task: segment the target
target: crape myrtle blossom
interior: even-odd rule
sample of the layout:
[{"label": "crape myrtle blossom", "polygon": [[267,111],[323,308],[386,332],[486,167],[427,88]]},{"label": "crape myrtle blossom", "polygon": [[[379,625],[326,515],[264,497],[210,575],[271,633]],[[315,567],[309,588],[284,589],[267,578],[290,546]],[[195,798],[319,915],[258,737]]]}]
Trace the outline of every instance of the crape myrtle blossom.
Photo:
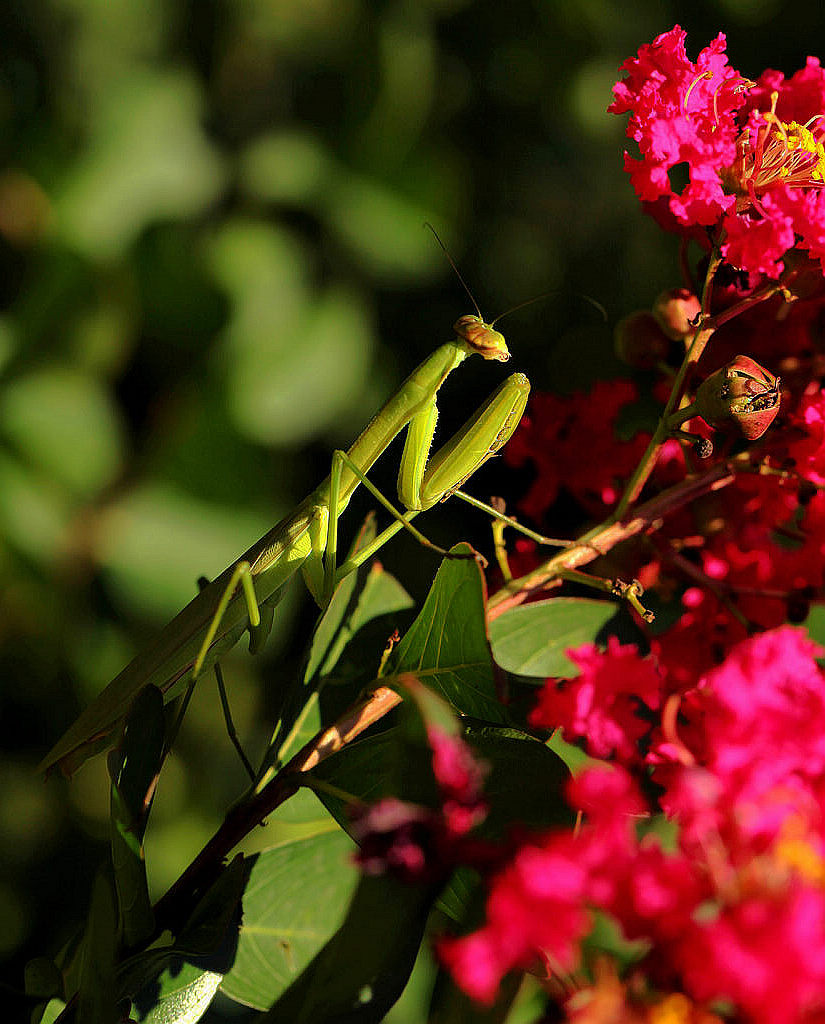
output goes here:
[{"label": "crape myrtle blossom", "polygon": [[528,718],[533,726],[551,728],[562,726],[566,740],[584,738],[587,752],[595,757],[606,758],[615,756],[624,764],[632,764],[640,755],[639,741],[649,732],[650,726],[641,713],[643,704],[649,710],[657,709],[660,703],[661,681],[659,674],[650,660],[641,658],[634,644],[621,645],[615,636],[610,636],[606,651],[601,652],[592,643],[567,653],[580,670],[580,675],[575,679],[549,683],[541,691],[537,705]]},{"label": "crape myrtle blossom", "polygon": [[458,735],[451,735],[435,725],[427,725],[427,740],[432,752],[432,770],[439,797],[439,807],[431,808],[390,797],[384,798],[371,805],[357,806],[352,815],[352,832],[360,845],[355,859],[365,874],[391,873],[409,883],[429,882],[445,877],[455,864],[483,855],[479,845],[468,835],[486,816],[487,808],[482,796],[486,765],[476,760],[471,750]]},{"label": "crape myrtle blossom", "polygon": [[[544,981],[558,1018],[583,1024],[736,1020],[745,1024],[822,1024],[825,1020],[825,678],[822,649],[796,626],[825,595],[825,190],[825,73],[813,57],[791,78],[768,70],[754,83],[729,66],[721,34],[692,63],[685,54],[685,34],[677,25],[624,63],[611,111],[629,114],[628,134],[639,147],[625,162],[641,201],[663,226],[720,253],[706,257],[707,283],[700,306],[684,250],[684,287],[677,298],[692,310],[670,332],[655,309],[626,318],[615,351],[640,378],[596,383],[588,394],[536,395],[505,457],[535,472],[520,509],[545,532],[560,535],[572,512],[602,518],[620,502],[621,513],[644,501],[646,533],[598,548],[599,526],[587,533],[600,557],[587,563],[599,581],[639,579],[653,596],[658,622],[639,622],[639,643],[591,643],[566,652],[579,671],[573,679],[547,679],[527,719],[542,739],[555,730],[603,763],[578,775],[568,787],[568,803],[580,816],[576,827],[526,837],[515,832],[498,859],[474,865],[488,876],[485,924],[469,934],[442,939],[439,953],[459,985],[475,999],[491,1004],[506,973],[528,970]],[[770,423],[736,432],[704,401],[713,386],[721,403],[742,398],[721,368],[731,365],[759,382],[774,395]],[[546,557],[526,540],[515,541],[511,569],[525,572]],[[655,400],[668,409],[645,455]],[[687,489],[685,477],[719,481],[720,487]],[[696,438],[713,438],[710,458],[699,460]],[[675,385],[666,362],[685,359]],[[605,923],[616,931],[605,944]]]},{"label": "crape myrtle blossom", "polygon": [[[815,659],[823,653],[799,628],[782,627],[736,644],[722,665],[707,672],[684,697],[679,716],[656,724],[648,758],[658,789],[652,791],[637,756],[630,759],[630,772],[619,766],[589,768],[569,784],[568,801],[585,815],[577,832],[559,831],[524,842],[491,881],[485,926],[469,935],[443,941],[439,952],[461,987],[480,1001],[491,1003],[505,972],[526,968],[541,976],[575,978],[580,990],[565,998],[568,1021],[710,1020],[718,1000],[728,1004],[736,1019],[761,1024],[814,1024],[825,1011],[825,678]],[[627,940],[642,940],[622,990],[607,986],[595,939],[585,944],[598,914],[609,916]],[[573,653],[591,687],[609,693],[622,673],[642,680],[642,690],[651,689],[654,676],[632,662],[629,648],[612,647],[616,670],[612,682],[605,662],[597,672],[590,646]],[[671,844],[663,845],[649,825],[664,810],[677,829]],[[552,703],[540,699],[537,715],[549,729]],[[598,1016],[606,1000],[617,1015]],[[664,1006],[677,1010],[679,1015],[661,1018]],[[637,788],[629,772],[637,773],[645,789]]]},{"label": "crape myrtle blossom", "polygon": [[[787,79],[777,71],[767,70],[753,83],[729,65],[722,33],[693,62],[685,54],[685,32],[678,25],[643,47],[620,67],[625,76],[616,86],[609,112],[630,115],[626,134],[638,144],[639,157],[625,153],[625,165],[638,196],[662,227],[707,244],[708,234],[721,244],[721,253],[730,264],[752,274],[776,278],[783,270],[783,256],[796,245],[820,261],[825,253],[825,150],[821,141],[825,132],[825,74],[816,58],[808,58],[806,66]],[[689,180],[678,190],[672,182],[684,169]]]}]

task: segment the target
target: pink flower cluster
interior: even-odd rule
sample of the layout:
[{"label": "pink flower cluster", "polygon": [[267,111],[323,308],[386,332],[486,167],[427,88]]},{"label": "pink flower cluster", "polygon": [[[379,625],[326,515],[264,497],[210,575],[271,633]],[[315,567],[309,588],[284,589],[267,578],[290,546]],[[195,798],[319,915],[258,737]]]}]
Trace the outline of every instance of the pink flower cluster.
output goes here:
[{"label": "pink flower cluster", "polygon": [[[651,1012],[666,995],[680,994],[687,1008],[707,1009],[717,1000],[729,1001],[746,1020],[768,1024],[820,1021],[825,1011],[825,718],[825,677],[814,659],[823,653],[796,628],[783,627],[744,641],[682,697],[677,714],[666,694],[666,674],[632,648],[615,646],[599,656],[592,647],[573,653],[583,670],[560,703],[555,682],[548,683],[532,721],[584,739],[587,751],[603,753],[606,721],[617,764],[588,770],[570,783],[569,801],[586,815],[579,832],[557,832],[523,845],[491,883],[485,926],[468,936],[443,941],[441,953],[460,985],[477,999],[491,1002],[505,973],[516,968],[553,976],[578,970],[586,963],[582,943],[592,929],[596,912],[612,917],[625,939],[645,942],[633,968],[635,999],[652,1014],[609,1019],[661,1019]],[[679,826],[674,848],[666,850],[652,826],[663,811]],[[616,701],[620,677],[638,680],[642,687],[635,712],[628,701]],[[660,795],[654,798],[646,777],[651,769]],[[649,714],[661,699],[662,714]],[[577,1020],[572,1000],[568,1019]]]},{"label": "pink flower cluster", "polygon": [[455,865],[472,856],[473,841],[465,844],[465,836],[486,817],[486,806],[482,798],[485,766],[476,761],[469,747],[457,736],[431,725],[427,729],[427,738],[432,750],[432,769],[440,800],[439,808],[432,808],[389,797],[359,809],[353,816],[352,831],[360,846],[355,860],[366,874],[391,873],[409,883],[430,882],[446,876]]},{"label": "pink flower cluster", "polygon": [[[585,394],[578,392],[566,397],[536,393],[518,430],[505,449],[505,459],[516,468],[532,462],[537,470],[536,481],[520,504],[521,509],[537,523],[563,491],[572,496],[591,514],[601,515],[616,503],[621,494],[622,481],[629,475],[643,453],[650,435],[638,434],[628,441],[619,441],[614,429],[619,413],[639,398],[636,384],[627,378],[609,381],[597,381],[591,391]],[[595,454],[605,451],[605,443],[609,444],[610,459],[582,459],[582,452]]]},{"label": "pink flower cluster", "polygon": [[[767,70],[754,83],[729,66],[722,33],[700,53],[694,64],[685,52],[686,33],[677,26],[643,47],[622,65],[623,79],[616,84],[609,112],[630,115],[626,134],[638,145],[639,157],[625,153],[625,166],[640,200],[663,227],[706,243],[709,231],[729,263],[754,275],[779,276],[785,254],[797,245],[818,260],[825,256],[825,151],[821,142],[825,133],[825,72],[814,57],[788,80],[779,71]],[[677,189],[672,181],[684,167],[688,183]]]},{"label": "pink flower cluster", "polygon": [[[721,34],[691,63],[678,25],[625,62],[610,111],[629,114],[628,135],[639,148],[624,163],[645,206],[665,228],[720,250],[726,262],[712,270],[702,312],[687,268],[679,301],[692,311],[678,331],[656,311],[627,317],[616,352],[649,377],[597,382],[588,394],[534,395],[526,418],[504,453],[510,464],[535,470],[520,510],[546,533],[562,534],[569,518],[604,518],[615,506],[650,440],[647,432],[621,440],[617,426],[642,396],[664,400],[673,376],[653,376],[677,349],[683,358],[697,328],[710,339],[699,362],[679,378],[687,411],[663,421],[656,463],[639,498],[665,510],[647,519],[649,528],[590,565],[596,575],[641,582],[663,611],[655,625],[639,622],[639,644],[589,644],[567,652],[579,671],[575,678],[546,681],[525,727],[557,731],[600,762],[569,782],[567,801],[581,815],[577,828],[510,838],[510,846],[482,852],[460,843],[477,819],[482,779],[452,745],[432,744],[444,801],[437,832],[450,840],[440,847],[491,873],[484,926],[468,935],[442,939],[439,953],[460,986],[474,998],[490,1004],[507,972],[529,970],[541,978],[563,1017],[578,1024],[716,1024],[724,1018],[756,1024],[822,1024],[825,1020],[825,675],[818,661],[825,653],[796,626],[825,595],[825,305],[825,154],[825,72],[813,58],[791,78],[767,70],[754,83],[729,66]],[[743,383],[721,367],[755,367],[772,386],[770,429],[739,433],[690,397],[712,390],[733,410]],[[542,557],[531,541],[513,544],[510,571],[527,572]],[[625,942],[621,966],[613,945],[598,946],[606,918]],[[685,485],[724,469],[725,485],[691,492]],[[698,461],[695,437],[712,438],[713,455]],[[770,283],[782,273],[782,291]]]},{"label": "pink flower cluster", "polygon": [[[610,551],[610,563],[594,571],[642,581],[665,611],[653,628],[642,622],[643,642],[623,645],[615,637],[568,652],[578,669],[576,678],[547,681],[528,720],[533,729],[557,730],[603,763],[572,780],[567,799],[584,817],[580,827],[522,841],[491,878],[485,926],[468,935],[443,940],[440,953],[459,984],[476,999],[491,1003],[505,973],[529,970],[543,979],[567,1020],[582,1024],[740,1020],[758,1024],[814,1024],[825,1020],[825,676],[817,660],[825,653],[791,622],[802,622],[825,595],[825,292],[820,261],[825,254],[825,74],[814,59],[788,80],[771,70],[752,83],[728,66],[722,35],[692,62],[685,56],[683,32],[677,26],[626,62],[611,111],[630,114],[628,130],[640,153],[625,160],[641,200],[664,227],[720,247],[727,263],[717,275],[703,316],[716,328],[700,362],[685,379],[688,394],[742,352],[782,379],[782,403],[773,425],[730,463],[738,439],[694,418],[679,425],[689,434],[713,437],[714,455],[701,463],[675,438],[664,442],[642,500],[672,493],[688,476],[736,464],[732,479],[652,521],[647,536]],[[520,509],[545,531],[555,534],[574,501],[587,516],[602,516],[617,500],[648,436],[618,440],[616,422],[640,394],[635,383],[597,383],[588,395],[537,395],[506,456],[514,465],[534,467],[535,477]],[[633,948],[622,968],[598,942],[597,922],[608,917]],[[511,568],[526,572],[542,557],[536,548],[520,540]],[[756,305],[765,278],[775,278],[784,271],[785,291]],[[657,358],[636,365],[653,372],[669,352],[664,334],[654,339]],[[688,171],[684,188],[672,185],[680,164]]]}]

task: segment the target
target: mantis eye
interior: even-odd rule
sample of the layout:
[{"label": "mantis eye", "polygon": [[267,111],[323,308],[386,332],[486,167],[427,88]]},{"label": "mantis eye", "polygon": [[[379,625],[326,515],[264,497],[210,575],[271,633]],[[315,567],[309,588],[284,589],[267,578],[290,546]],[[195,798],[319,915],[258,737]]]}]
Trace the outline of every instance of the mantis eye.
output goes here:
[{"label": "mantis eye", "polygon": [[703,419],[711,426],[719,426],[733,421],[747,440],[756,440],[764,434],[779,412],[781,397],[779,389],[780,380],[747,356],[739,355],[727,365],[706,379],[698,389],[696,395],[696,406]]},{"label": "mantis eye", "polygon": [[505,340],[502,334],[486,323],[480,317],[473,315],[464,315],[454,325],[454,329],[459,337],[467,343],[472,349],[480,354],[486,359],[490,359],[505,362],[511,358]]}]

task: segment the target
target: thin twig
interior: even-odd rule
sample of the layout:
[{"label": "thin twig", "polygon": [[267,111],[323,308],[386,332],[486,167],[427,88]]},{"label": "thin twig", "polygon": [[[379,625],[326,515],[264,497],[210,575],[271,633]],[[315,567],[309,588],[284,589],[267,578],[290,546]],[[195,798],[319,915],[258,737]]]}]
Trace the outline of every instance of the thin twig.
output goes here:
[{"label": "thin twig", "polygon": [[651,529],[669,513],[706,494],[726,487],[735,479],[736,473],[750,456],[746,455],[717,464],[704,475],[688,479],[670,488],[638,507],[623,519],[612,518],[589,531],[572,546],[559,553],[528,574],[507,583],[488,600],[488,620],[492,620],[508,609],[522,603],[530,596],[554,583],[561,572],[585,565],[614,548],[620,543]]},{"label": "thin twig", "polygon": [[401,695],[383,684],[347,711],[331,726],[322,730],[299,751],[260,792],[230,810],[221,826],[189,866],[155,906],[156,937],[166,928],[176,933],[197,900],[214,880],[231,850],[272,812],[296,792],[302,784],[301,776],[352,741],[402,701]]}]

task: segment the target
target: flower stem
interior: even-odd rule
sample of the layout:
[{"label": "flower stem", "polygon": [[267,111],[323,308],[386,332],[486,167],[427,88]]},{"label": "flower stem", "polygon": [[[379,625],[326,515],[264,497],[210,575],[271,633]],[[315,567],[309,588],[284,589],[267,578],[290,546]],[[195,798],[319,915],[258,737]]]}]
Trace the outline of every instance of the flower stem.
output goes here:
[{"label": "flower stem", "polygon": [[655,465],[660,451],[670,432],[670,418],[680,400],[688,373],[697,363],[717,326],[710,316],[710,306],[713,279],[722,260],[718,244],[712,250],[703,289],[700,318],[693,338],[674,381],[667,404],[646,451],[630,479],[615,511],[615,519],[621,519],[629,507],[637,500]]},{"label": "flower stem", "polygon": [[704,475],[687,479],[655,496],[619,522],[614,516],[588,531],[572,546],[560,552],[526,575],[507,583],[488,600],[488,619],[492,620],[508,609],[524,602],[530,595],[558,582],[560,573],[583,566],[604,555],[621,542],[656,528],[667,514],[680,508],[706,494],[727,487],[735,478],[736,472],[748,468],[750,457],[747,452],[726,462],[719,462]]}]

